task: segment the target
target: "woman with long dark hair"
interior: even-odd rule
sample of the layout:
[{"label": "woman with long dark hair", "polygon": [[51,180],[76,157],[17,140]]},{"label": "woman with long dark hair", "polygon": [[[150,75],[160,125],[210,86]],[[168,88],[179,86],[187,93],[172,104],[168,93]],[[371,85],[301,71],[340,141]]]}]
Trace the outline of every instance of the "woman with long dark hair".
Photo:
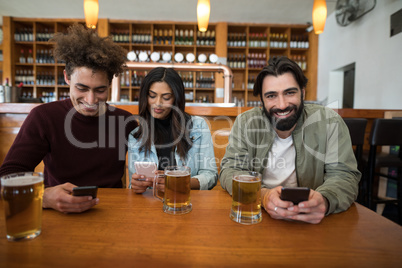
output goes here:
[{"label": "woman with long dark hair", "polygon": [[217,171],[211,134],[207,124],[203,118],[196,116],[191,116],[185,112],[185,90],[182,80],[176,71],[170,68],[159,67],[150,71],[141,84],[139,100],[139,111],[140,125],[129,135],[129,166],[130,186],[137,193],[142,193],[153,184],[153,178],[145,178],[136,173],[134,162],[153,162],[157,164],[159,170],[163,170],[166,166],[183,165],[191,167],[191,188],[204,190],[211,189],[216,185],[218,175]]}]

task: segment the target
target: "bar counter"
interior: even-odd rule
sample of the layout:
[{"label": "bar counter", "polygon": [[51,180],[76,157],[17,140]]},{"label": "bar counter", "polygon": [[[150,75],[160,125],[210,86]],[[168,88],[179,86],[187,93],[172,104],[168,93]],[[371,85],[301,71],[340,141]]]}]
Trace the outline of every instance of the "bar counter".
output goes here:
[{"label": "bar counter", "polygon": [[[225,153],[231,128],[237,115],[253,108],[254,107],[218,107],[221,106],[229,106],[232,104],[205,104],[191,103],[186,106],[186,110],[189,114],[202,116],[206,119],[210,129],[213,140],[215,155],[218,167]],[[0,103],[0,164],[2,163],[20,128],[28,113],[35,107],[42,104],[34,103]],[[369,150],[368,140],[372,123],[375,118],[384,118],[384,115],[387,110],[355,109],[339,109],[335,111],[345,118],[367,118],[368,122],[366,130],[364,150]],[[138,114],[138,105],[131,105],[131,103],[114,103],[115,106],[128,111],[134,114]]]},{"label": "bar counter", "polygon": [[316,225],[299,222],[272,219],[266,212],[262,210],[262,222],[251,226],[239,224],[230,219],[231,196],[221,188],[217,187],[210,191],[191,191],[193,210],[188,214],[177,216],[165,214],[162,210],[162,202],[154,198],[149,190],[143,194],[136,194],[130,189],[99,189],[98,196],[101,202],[91,210],[78,214],[64,214],[47,208],[43,212],[42,234],[32,240],[8,242],[5,236],[5,225],[3,205],[0,200],[0,267],[16,268],[25,267],[210,267],[400,267],[402,260],[402,227],[356,203],[343,213],[329,215]]},{"label": "bar counter", "polygon": [[[221,107],[224,106],[228,106],[227,104],[217,105],[213,104],[209,105],[207,104],[199,105],[195,104],[191,104],[186,106],[186,112],[193,115],[208,116],[226,116],[235,117],[241,113],[253,108],[255,107]],[[395,110],[391,109],[387,110],[383,109],[335,109],[336,112],[345,118],[368,118],[366,119],[384,118],[384,113],[387,111],[402,111],[402,110]],[[28,114],[32,108],[42,104],[38,103],[0,103],[0,114]],[[121,103],[116,103],[116,107],[129,111],[134,114],[138,114],[138,105],[127,104]]]}]

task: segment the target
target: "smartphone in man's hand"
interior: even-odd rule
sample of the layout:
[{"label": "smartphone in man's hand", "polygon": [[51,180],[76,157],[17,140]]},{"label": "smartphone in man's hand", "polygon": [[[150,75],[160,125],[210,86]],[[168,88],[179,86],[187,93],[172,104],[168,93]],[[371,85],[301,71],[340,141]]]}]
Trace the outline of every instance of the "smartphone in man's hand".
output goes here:
[{"label": "smartphone in man's hand", "polygon": [[306,201],[307,201],[309,197],[310,189],[307,187],[282,187],[281,192],[280,198],[285,201],[290,201],[295,205],[296,205],[301,202]]},{"label": "smartphone in man's hand", "polygon": [[73,190],[72,195],[75,196],[92,196],[94,200],[97,196],[97,192],[98,188],[97,186],[81,186],[79,187],[74,187]]}]

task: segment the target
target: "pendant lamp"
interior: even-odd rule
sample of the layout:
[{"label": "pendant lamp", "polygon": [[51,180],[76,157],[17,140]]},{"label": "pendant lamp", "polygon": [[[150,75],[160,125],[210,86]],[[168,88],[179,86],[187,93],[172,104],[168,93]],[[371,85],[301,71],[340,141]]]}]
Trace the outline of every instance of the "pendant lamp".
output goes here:
[{"label": "pendant lamp", "polygon": [[89,28],[95,29],[97,24],[98,18],[99,7],[98,0],[84,0],[84,9],[86,25]]},{"label": "pendant lamp", "polygon": [[197,9],[197,15],[198,27],[199,31],[203,32],[207,31],[210,13],[210,0],[198,0]]},{"label": "pendant lamp", "polygon": [[312,15],[313,26],[315,34],[319,34],[323,33],[325,25],[327,14],[327,10],[326,1],[324,0],[314,0]]}]

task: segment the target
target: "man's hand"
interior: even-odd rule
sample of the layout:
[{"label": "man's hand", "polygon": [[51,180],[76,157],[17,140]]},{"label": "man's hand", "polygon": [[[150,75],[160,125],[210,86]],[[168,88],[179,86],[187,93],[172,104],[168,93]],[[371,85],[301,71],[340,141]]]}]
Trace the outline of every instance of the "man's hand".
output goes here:
[{"label": "man's hand", "polygon": [[263,205],[265,209],[272,218],[277,219],[285,219],[296,220],[310,223],[315,224],[320,223],[324,217],[327,210],[328,204],[327,200],[318,192],[310,190],[309,200],[302,202],[295,206],[292,202],[280,200],[281,186],[278,186],[270,190],[268,189],[262,189],[262,197]]},{"label": "man's hand", "polygon": [[52,208],[58,211],[65,213],[79,213],[87,210],[100,203],[98,198],[93,199],[91,196],[71,196],[72,189],[77,186],[70,183],[65,183],[57,186],[45,188],[43,199],[43,208]]}]

